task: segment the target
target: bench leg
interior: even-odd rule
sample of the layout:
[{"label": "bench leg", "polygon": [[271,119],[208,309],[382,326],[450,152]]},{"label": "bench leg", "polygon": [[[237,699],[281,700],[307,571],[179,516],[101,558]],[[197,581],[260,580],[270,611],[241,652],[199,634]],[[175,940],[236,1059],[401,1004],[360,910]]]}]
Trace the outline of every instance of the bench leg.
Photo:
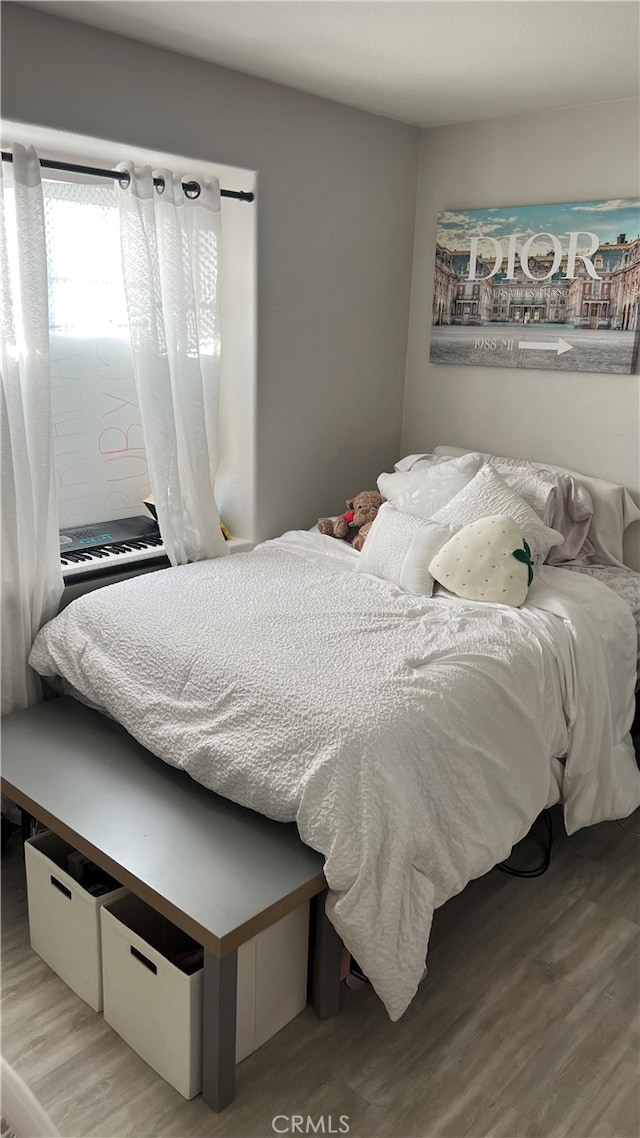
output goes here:
[{"label": "bench leg", "polygon": [[339,936],[325,914],[326,891],[314,897],[315,913],[315,929],[311,991],[312,1005],[319,1019],[326,1019],[337,1015],[339,1011],[340,991],[340,980],[343,944]]},{"label": "bench leg", "polygon": [[237,951],[232,952],[220,959],[204,949],[203,1004],[203,1100],[213,1111],[220,1112],[235,1098],[237,975]]}]

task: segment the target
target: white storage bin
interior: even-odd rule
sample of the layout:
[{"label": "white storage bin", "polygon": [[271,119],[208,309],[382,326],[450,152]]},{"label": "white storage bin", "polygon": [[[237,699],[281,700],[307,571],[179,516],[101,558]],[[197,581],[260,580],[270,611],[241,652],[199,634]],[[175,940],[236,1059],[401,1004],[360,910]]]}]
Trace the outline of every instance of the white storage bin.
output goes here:
[{"label": "white storage bin", "polygon": [[[187,949],[195,943],[170,922],[131,894],[104,907],[101,914],[104,1004],[104,1018],[145,1061],[186,1098],[192,1098],[202,1090],[202,967],[189,976],[165,954]],[[307,903],[238,948],[238,974],[236,1062],[240,1062],[304,1009],[306,1002],[309,908]]]},{"label": "white storage bin", "polygon": [[25,842],[25,858],[31,946],[71,989],[96,1011],[102,1011],[102,982],[100,910],[105,901],[124,896],[127,891],[121,887],[97,898],[88,892],[66,869],[68,854],[75,852],[73,847],[51,832],[46,830]]}]

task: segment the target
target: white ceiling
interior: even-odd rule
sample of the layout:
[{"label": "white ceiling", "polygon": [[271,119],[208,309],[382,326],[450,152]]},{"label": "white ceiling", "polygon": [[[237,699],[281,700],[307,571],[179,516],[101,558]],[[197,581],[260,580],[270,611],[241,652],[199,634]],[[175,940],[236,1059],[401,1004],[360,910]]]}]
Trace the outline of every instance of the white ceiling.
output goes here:
[{"label": "white ceiling", "polygon": [[44,0],[31,6],[302,90],[423,127],[500,117],[543,109],[635,97],[639,92],[640,6],[633,0],[350,0],[94,0]]}]

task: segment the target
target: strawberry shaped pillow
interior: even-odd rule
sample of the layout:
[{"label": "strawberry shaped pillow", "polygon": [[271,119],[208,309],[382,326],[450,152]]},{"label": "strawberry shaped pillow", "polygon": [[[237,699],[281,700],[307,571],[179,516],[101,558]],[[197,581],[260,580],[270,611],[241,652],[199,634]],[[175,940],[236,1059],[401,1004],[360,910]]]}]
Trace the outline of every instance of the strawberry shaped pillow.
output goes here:
[{"label": "strawberry shaped pillow", "polygon": [[517,607],[522,605],[533,577],[531,553],[520,528],[512,518],[506,515],[495,515],[479,519],[462,528],[442,546],[429,565],[430,574],[448,590],[461,597],[475,601],[499,603]]}]

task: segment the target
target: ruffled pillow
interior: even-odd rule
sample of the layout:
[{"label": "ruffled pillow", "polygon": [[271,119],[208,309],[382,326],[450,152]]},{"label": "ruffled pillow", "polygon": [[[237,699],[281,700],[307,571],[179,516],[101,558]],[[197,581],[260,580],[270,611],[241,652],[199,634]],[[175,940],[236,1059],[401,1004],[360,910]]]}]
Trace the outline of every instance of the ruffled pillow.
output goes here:
[{"label": "ruffled pillow", "polygon": [[546,526],[523,498],[508,487],[501,477],[488,465],[484,465],[472,480],[443,508],[434,514],[432,520],[444,525],[448,525],[458,530],[473,522],[489,516],[506,515],[516,521],[536,560],[543,561],[552,546],[562,543],[563,534]]},{"label": "ruffled pillow", "polygon": [[487,460],[509,487],[524,498],[544,523],[562,534],[564,539],[562,544],[554,548],[549,557],[550,563],[559,564],[576,557],[582,548],[589,529],[594,509],[590,493],[567,473],[544,468],[528,461],[491,456]]}]

